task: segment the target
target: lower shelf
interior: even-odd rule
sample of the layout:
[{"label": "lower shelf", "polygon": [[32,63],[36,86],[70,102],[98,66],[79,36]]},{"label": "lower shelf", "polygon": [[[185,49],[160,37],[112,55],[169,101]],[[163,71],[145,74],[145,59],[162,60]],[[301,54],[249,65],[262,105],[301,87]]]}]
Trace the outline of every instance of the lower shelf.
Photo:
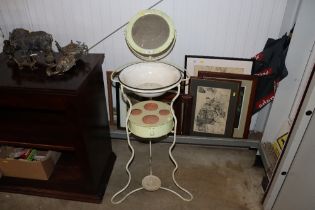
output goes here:
[{"label": "lower shelf", "polygon": [[[250,134],[248,139],[225,138],[217,137],[192,136],[184,135],[177,135],[176,138],[176,143],[193,144],[215,146],[241,147],[257,149],[260,147],[260,143],[261,135],[259,134]],[[126,131],[124,130],[112,128],[110,132],[111,138],[114,139],[126,139]],[[164,137],[166,138],[161,138],[165,142],[172,142],[173,140],[173,135],[168,135]],[[131,140],[135,139],[132,135]]]},{"label": "lower shelf", "polygon": [[67,153],[62,155],[55,168],[49,180],[45,181],[39,180],[24,179],[11,177],[2,177],[0,180],[0,191],[16,193],[27,194],[65,199],[89,202],[97,203],[101,202],[113,167],[116,157],[114,153],[109,154],[105,164],[99,180],[94,180],[93,175],[88,175],[82,171],[82,169],[71,153]]}]

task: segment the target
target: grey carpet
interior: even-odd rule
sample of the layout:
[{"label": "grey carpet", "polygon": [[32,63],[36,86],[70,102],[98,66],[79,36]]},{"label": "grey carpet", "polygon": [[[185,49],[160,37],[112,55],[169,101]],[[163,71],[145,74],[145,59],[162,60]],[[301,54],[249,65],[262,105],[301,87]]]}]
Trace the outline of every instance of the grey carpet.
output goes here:
[{"label": "grey carpet", "polygon": [[[106,191],[102,204],[95,204],[63,200],[24,195],[5,193],[0,193],[0,210],[36,209],[55,210],[59,209],[66,210],[99,210],[110,209],[125,210],[129,209],[146,210],[234,210],[262,210],[261,201],[263,193],[260,183],[264,174],[263,169],[254,167],[255,151],[246,149],[224,148],[177,144],[173,152],[175,158],[179,164],[179,168],[176,174],[177,181],[194,195],[193,201],[189,202],[182,201],[174,195],[164,190],[160,190],[153,192],[141,191],[137,192],[126,199],[122,204],[116,205],[111,204],[110,199],[112,195],[124,186],[127,181],[127,175],[124,170],[125,164],[130,155],[126,141],[113,140],[113,149],[117,156],[117,160]],[[162,185],[177,190],[172,182],[171,175],[173,165],[168,156],[168,148],[170,144],[158,143],[153,145],[153,174],[161,178]],[[137,142],[132,142],[136,150],[136,157],[131,167],[131,171],[133,178],[129,189],[140,186],[142,178],[149,173],[148,166],[149,145]]]}]

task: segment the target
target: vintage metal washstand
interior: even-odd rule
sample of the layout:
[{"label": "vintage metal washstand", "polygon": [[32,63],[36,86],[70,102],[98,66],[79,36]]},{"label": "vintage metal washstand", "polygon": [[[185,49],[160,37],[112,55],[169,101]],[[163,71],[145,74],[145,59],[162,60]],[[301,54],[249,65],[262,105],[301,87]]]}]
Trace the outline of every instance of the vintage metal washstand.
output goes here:
[{"label": "vintage metal washstand", "polygon": [[[127,45],[134,54],[143,61],[125,65],[114,72],[111,77],[112,81],[120,83],[122,95],[129,105],[126,120],[126,125],[127,141],[131,152],[131,156],[125,167],[128,177],[127,184],[120,190],[112,196],[111,201],[114,204],[118,204],[124,201],[130,195],[135,192],[142,190],[155,191],[159,189],[165,190],[173,193],[185,201],[191,201],[194,197],[189,191],[179,185],[175,178],[175,174],[178,168],[178,166],[172,154],[172,150],[176,142],[176,136],[177,120],[173,108],[173,104],[179,95],[181,82],[186,81],[184,74],[184,70],[169,63],[158,61],[167,55],[172,50],[176,40],[176,34],[173,23],[167,15],[158,10],[145,10],[140,12],[130,20],[127,26],[125,34]],[[162,137],[173,132],[173,141],[168,151],[170,158],[175,166],[172,173],[172,177],[174,184],[187,196],[183,196],[179,193],[171,189],[162,186],[160,178],[154,175],[152,169],[152,149],[151,140]],[[129,192],[116,201],[115,199],[128,188],[132,177],[129,168],[135,156],[134,148],[131,144],[130,139],[131,134],[148,140],[150,152],[149,161],[150,173],[142,179],[142,186]],[[169,104],[150,99],[159,96],[171,90],[175,90],[176,94]],[[140,96],[149,98],[149,100],[139,102],[133,105],[126,91],[130,91]]]}]

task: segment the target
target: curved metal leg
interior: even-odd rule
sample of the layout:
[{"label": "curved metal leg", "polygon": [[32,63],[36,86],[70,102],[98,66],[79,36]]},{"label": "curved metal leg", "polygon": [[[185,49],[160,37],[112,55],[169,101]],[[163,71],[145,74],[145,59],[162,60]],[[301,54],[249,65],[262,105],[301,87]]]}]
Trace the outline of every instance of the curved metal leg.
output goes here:
[{"label": "curved metal leg", "polygon": [[172,151],[175,145],[176,141],[176,137],[177,121],[173,107],[173,105],[174,101],[178,98],[180,91],[180,84],[178,86],[177,85],[178,91],[176,95],[172,100],[170,107],[171,107],[171,112],[173,116],[174,122],[174,132],[173,130],[174,136],[173,141],[170,147],[169,148],[169,156],[175,166],[174,170],[173,168],[172,177],[173,181],[177,187],[188,195],[188,198],[186,198],[181,195],[175,191],[165,187],[161,187],[161,189],[171,192],[179,197],[183,200],[186,201],[190,201],[193,199],[193,195],[186,189],[179,185],[175,178],[175,174],[178,168],[178,165],[175,159],[172,154]]},{"label": "curved metal leg", "polygon": [[137,188],[129,192],[119,200],[115,202],[115,198],[128,188],[131,181],[131,175],[129,167],[133,160],[135,155],[134,149],[130,141],[130,133],[128,126],[128,122],[131,112],[132,108],[132,104],[130,100],[124,92],[124,88],[122,85],[121,91],[123,95],[127,100],[130,106],[126,118],[126,127],[127,139],[128,145],[131,150],[131,156],[125,167],[126,171],[128,175],[128,180],[126,185],[120,190],[112,196],[111,201],[114,204],[118,204],[124,201],[131,194],[144,189],[151,191],[162,189],[170,192],[176,195],[185,201],[190,201],[193,199],[193,195],[187,190],[179,185],[175,178],[175,174],[178,168],[178,165],[172,154],[172,151],[175,145],[176,141],[177,118],[176,118],[173,106],[174,101],[178,98],[180,91],[180,83],[178,86],[178,91],[175,97],[172,99],[170,107],[171,107],[171,111],[174,121],[174,129],[173,131],[174,135],[174,139],[169,149],[169,156],[175,166],[172,173],[172,177],[173,181],[177,187],[188,195],[188,199],[184,197],[175,191],[165,187],[161,187],[161,183],[158,177],[154,176],[152,172],[152,155],[151,140],[150,143],[150,150],[149,165],[150,163],[149,175],[145,177],[142,181],[142,187]]},{"label": "curved metal leg", "polygon": [[128,175],[128,180],[126,185],[120,190],[112,196],[111,201],[114,204],[118,204],[124,201],[127,197],[133,193],[143,189],[143,187],[138,188],[133,190],[128,193],[118,201],[115,201],[115,198],[120,194],[127,189],[131,181],[131,174],[129,168],[129,167],[133,160],[135,155],[134,149],[130,141],[130,132],[128,126],[128,122],[130,115],[132,107],[132,104],[130,100],[127,96],[124,91],[124,87],[122,85],[121,90],[121,91],[123,95],[127,100],[130,106],[126,117],[126,123],[125,121],[127,138],[128,145],[131,150],[131,156],[127,163],[125,168]]}]

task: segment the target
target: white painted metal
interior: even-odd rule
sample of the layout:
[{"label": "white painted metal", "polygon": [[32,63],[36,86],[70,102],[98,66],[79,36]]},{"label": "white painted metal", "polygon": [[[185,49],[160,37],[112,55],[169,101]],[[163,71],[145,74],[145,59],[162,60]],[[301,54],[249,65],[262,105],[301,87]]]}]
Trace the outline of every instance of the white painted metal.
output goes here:
[{"label": "white painted metal", "polygon": [[[175,178],[175,174],[178,168],[178,166],[172,154],[176,141],[177,120],[173,106],[180,93],[181,82],[187,82],[189,78],[184,78],[184,74],[182,69],[162,62],[141,62],[120,68],[113,72],[110,79],[120,84],[122,96],[127,100],[129,107],[125,123],[128,145],[132,152],[131,156],[125,167],[128,177],[128,182],[124,187],[112,196],[111,201],[114,204],[118,204],[124,201],[130,195],[140,190],[144,189],[150,191],[155,191],[159,189],[168,191],[176,195],[184,201],[191,201],[194,197],[189,191],[179,185]],[[120,199],[115,201],[117,197],[128,188],[131,180],[131,175],[129,167],[135,155],[134,150],[130,141],[130,134],[132,133],[143,138],[155,138],[164,136],[171,132],[173,133],[173,141],[169,149],[169,156],[175,167],[172,173],[172,180],[177,187],[187,195],[184,197],[176,191],[167,187],[162,187],[160,178],[152,174],[152,147],[150,139],[150,154],[149,158],[150,170],[150,174],[144,177],[142,181],[142,186],[130,191]],[[169,105],[156,101],[144,101],[134,104],[124,90],[127,90],[144,97],[157,96],[156,94],[164,93],[176,88],[176,94],[172,99]],[[150,125],[143,123],[143,119],[151,114],[157,114],[145,106],[150,103],[158,105],[157,107],[171,112],[172,115],[160,116],[160,121]],[[159,56],[160,50],[156,50],[157,54],[150,51],[144,50],[135,43],[131,44],[130,39],[134,38],[131,33],[125,33],[126,41],[133,52],[140,58],[148,58],[145,56]],[[174,46],[173,37],[175,37],[175,31],[167,17],[168,27],[174,31],[169,35],[170,39],[164,43],[158,43],[155,49],[167,49]],[[133,109],[137,109],[144,112],[148,112],[144,116],[140,114],[138,117],[131,115]],[[159,32],[149,35],[149,40],[158,38]],[[155,10],[154,14],[163,14]],[[147,9],[145,13],[150,13]]]},{"label": "white painted metal", "polygon": [[[174,124],[173,117],[170,112],[170,106],[166,103],[158,101],[146,100],[133,104],[132,109],[139,112],[136,114],[131,114],[129,118],[128,126],[131,133],[135,135],[144,139],[149,139],[162,137],[167,135],[173,130]],[[158,121],[153,124],[148,124],[143,122],[143,118],[149,115],[158,116]],[[144,105],[152,103],[157,105],[157,110],[146,110]],[[160,110],[168,110],[170,113],[163,115],[159,114]]]},{"label": "white painted metal", "polygon": [[305,113],[308,109],[314,112],[315,106],[315,76],[313,75],[312,81],[303,103],[295,124],[291,132],[286,148],[282,157],[280,161],[277,169],[275,172],[273,180],[272,180],[264,202],[264,209],[267,210],[273,209],[272,208],[280,190],[286,177],[286,176],[280,174],[283,172],[288,172],[301,142],[304,136],[306,128],[307,128],[311,119],[311,115],[305,115]]},{"label": "white painted metal", "polygon": [[313,10],[315,7],[315,1],[311,0],[303,0],[300,6],[300,10],[298,14],[297,20],[294,31],[289,48],[286,60],[286,65],[290,74],[281,82],[276,94],[275,99],[273,103],[263,136],[263,142],[271,142],[275,140],[280,129],[284,122],[288,121],[289,115],[292,107],[305,70],[308,64],[310,55],[312,50],[315,39],[315,28],[313,27],[315,18],[315,14]]},{"label": "white painted metal", "polygon": [[292,123],[297,113],[299,105],[300,104],[307,85],[307,83],[311,75],[311,73],[314,67],[315,61],[315,41],[314,41],[311,53],[310,54],[304,73],[303,73],[301,81],[299,85],[298,90],[295,97],[294,102],[291,108],[289,116],[289,120],[290,124]]},{"label": "white painted metal", "polygon": [[176,88],[177,90],[176,94],[172,100],[170,104],[171,112],[174,122],[173,132],[173,140],[168,152],[169,156],[175,167],[172,172],[172,179],[174,183],[181,191],[185,193],[185,197],[180,194],[176,191],[166,187],[161,186],[161,180],[157,177],[153,175],[152,170],[151,161],[152,163],[152,156],[151,139],[150,142],[150,154],[149,158],[150,168],[150,174],[142,179],[142,186],[134,189],[125,194],[124,196],[117,200],[116,199],[122,192],[126,191],[130,184],[132,177],[129,168],[135,156],[134,148],[131,143],[130,138],[131,131],[129,127],[128,128],[128,123],[132,108],[133,105],[125,92],[124,91],[125,87],[122,83],[121,91],[124,96],[128,102],[129,106],[128,112],[125,124],[126,124],[126,129],[127,139],[128,145],[131,150],[131,156],[126,164],[125,169],[128,175],[128,180],[126,184],[122,189],[117,192],[112,196],[111,201],[114,204],[119,204],[123,202],[128,196],[134,193],[144,189],[146,190],[153,191],[160,189],[170,192],[176,195],[180,198],[185,201],[190,201],[193,199],[193,195],[186,189],[178,184],[175,177],[175,174],[178,168],[178,164],[172,154],[172,150],[173,150],[176,143],[176,139],[177,119],[173,107],[174,101],[178,98],[180,91],[180,83],[178,83]]},{"label": "white painted metal", "polygon": [[313,115],[311,118],[300,145],[293,160],[284,182],[273,206],[272,210],[293,210],[300,209],[311,210],[315,208],[315,184],[314,180],[315,166],[313,162],[315,159],[314,148],[315,150],[315,143],[314,139],[315,131],[314,129],[315,125],[315,118]]}]

